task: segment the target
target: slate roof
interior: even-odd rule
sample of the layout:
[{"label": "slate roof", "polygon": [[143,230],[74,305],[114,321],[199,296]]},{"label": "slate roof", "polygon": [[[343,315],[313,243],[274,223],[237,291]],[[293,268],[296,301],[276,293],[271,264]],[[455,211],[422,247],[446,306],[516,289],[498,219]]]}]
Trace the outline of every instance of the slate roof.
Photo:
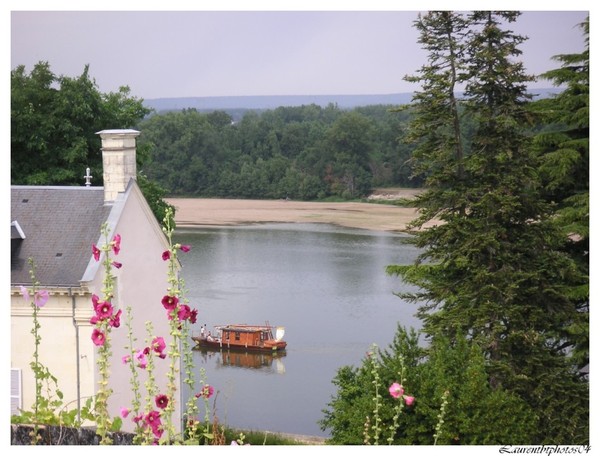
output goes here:
[{"label": "slate roof", "polygon": [[28,259],[33,257],[36,267],[36,277],[42,286],[55,286],[62,287],[79,286],[91,256],[91,245],[99,241],[101,224],[108,218],[112,206],[104,206],[104,189],[100,187],[59,187],[37,186],[11,186],[11,222],[17,221],[25,237],[21,239],[11,237],[11,285],[31,284]]}]

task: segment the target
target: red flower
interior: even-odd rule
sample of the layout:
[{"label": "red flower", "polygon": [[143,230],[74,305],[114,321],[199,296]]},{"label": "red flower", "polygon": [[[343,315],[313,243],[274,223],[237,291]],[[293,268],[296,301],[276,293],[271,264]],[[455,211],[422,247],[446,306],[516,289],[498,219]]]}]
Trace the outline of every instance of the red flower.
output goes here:
[{"label": "red flower", "polygon": [[113,261],[112,264],[115,268],[120,269],[122,267],[122,263],[115,261]]},{"label": "red flower", "polygon": [[189,252],[191,250],[191,246],[189,245],[181,245],[179,249],[185,253]]},{"label": "red flower", "polygon": [[115,255],[118,255],[120,251],[120,247],[121,237],[119,234],[116,234],[113,239],[112,243],[112,248]]},{"label": "red flower", "polygon": [[95,261],[99,261],[101,251],[100,253],[100,251],[94,243],[92,246],[92,250],[93,256],[95,260]]},{"label": "red flower", "polygon": [[190,314],[189,320],[191,324],[195,324],[197,320],[198,310],[193,308]]},{"label": "red flower", "polygon": [[177,297],[173,296],[165,295],[162,299],[162,304],[164,308],[170,311],[174,310],[176,308],[179,301]]},{"label": "red flower", "polygon": [[105,342],[106,338],[104,333],[98,329],[94,329],[93,333],[92,334],[92,339],[93,343],[97,346],[103,346]]},{"label": "red flower", "polygon": [[169,402],[169,400],[167,396],[163,394],[162,394],[155,396],[155,402],[157,407],[161,409],[165,409],[167,406]]},{"label": "red flower", "polygon": [[209,385],[204,385],[206,386],[203,386],[200,392],[195,395],[196,399],[201,397],[207,399],[211,397],[214,393],[214,389],[213,387]]},{"label": "red flower", "polygon": [[162,253],[162,257],[163,261],[166,261],[170,259],[171,253],[169,250],[167,250]]}]

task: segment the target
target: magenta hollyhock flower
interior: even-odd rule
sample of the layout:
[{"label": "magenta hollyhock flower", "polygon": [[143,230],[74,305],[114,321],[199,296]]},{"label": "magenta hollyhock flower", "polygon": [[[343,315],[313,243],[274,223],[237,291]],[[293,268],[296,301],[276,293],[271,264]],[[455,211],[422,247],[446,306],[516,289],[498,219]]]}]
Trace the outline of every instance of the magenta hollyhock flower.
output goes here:
[{"label": "magenta hollyhock flower", "polygon": [[171,256],[171,252],[168,250],[167,250],[162,253],[162,257],[163,261],[165,261],[169,260]]},{"label": "magenta hollyhock flower", "polygon": [[192,312],[191,310],[190,315],[189,320],[191,324],[195,324],[197,320],[198,310],[196,309],[192,309]]},{"label": "magenta hollyhock flower", "polygon": [[97,315],[95,315],[90,318],[90,324],[92,325],[96,325],[100,320]]},{"label": "magenta hollyhock flower", "polygon": [[116,269],[120,269],[122,267],[122,263],[115,261],[112,262],[113,267],[118,268]]},{"label": "magenta hollyhock flower", "polygon": [[191,309],[188,305],[184,304],[179,307],[178,312],[179,313],[177,313],[179,321],[183,321],[188,319],[190,317],[191,313]]},{"label": "magenta hollyhock flower", "polygon": [[179,301],[177,297],[173,296],[165,295],[162,299],[162,304],[164,308],[170,311],[174,310],[176,308]]},{"label": "magenta hollyhock flower", "polygon": [[404,394],[404,390],[402,386],[401,385],[397,383],[393,383],[389,388],[389,392],[391,396],[397,399],[403,395]]},{"label": "magenta hollyhock flower", "polygon": [[201,397],[207,399],[211,397],[214,393],[214,388],[210,385],[207,385],[203,386],[200,392],[195,395],[196,399]]},{"label": "magenta hollyhock flower", "polygon": [[29,303],[31,298],[30,297],[29,292],[27,288],[23,286],[20,286],[20,290],[23,297],[25,301]]},{"label": "magenta hollyhock flower", "polygon": [[115,255],[118,255],[120,251],[120,247],[121,237],[119,234],[116,234],[113,239],[112,243],[112,248]]},{"label": "magenta hollyhock flower", "polygon": [[130,410],[125,407],[121,407],[120,410],[120,414],[122,418],[127,418],[130,412]]},{"label": "magenta hollyhock flower", "polygon": [[119,309],[116,314],[110,317],[109,324],[111,327],[118,328],[120,327],[120,317],[122,313],[122,311],[123,310]]},{"label": "magenta hollyhock flower", "polygon": [[99,297],[95,294],[93,294],[92,297],[92,301],[94,308],[95,308],[99,301]]},{"label": "magenta hollyhock flower", "polygon": [[92,251],[95,261],[99,261],[101,251],[100,250],[95,244],[92,244]]},{"label": "magenta hollyhock flower", "polygon": [[158,336],[153,339],[152,344],[152,348],[156,353],[161,354],[166,348],[166,344],[163,337],[159,336]]},{"label": "magenta hollyhock flower", "polygon": [[150,411],[144,418],[145,423],[149,426],[154,430],[154,428],[158,428],[161,424],[160,416],[160,412],[155,410]]},{"label": "magenta hollyhock flower", "polygon": [[107,301],[99,301],[97,305],[95,307],[96,314],[100,320],[106,319],[112,317],[114,309],[111,303]]},{"label": "magenta hollyhock flower", "polygon": [[144,415],[140,413],[132,418],[132,421],[136,424],[144,419]]},{"label": "magenta hollyhock flower", "polygon": [[191,250],[191,246],[189,245],[181,245],[179,249],[185,253],[189,252]]},{"label": "magenta hollyhock flower", "polygon": [[103,346],[105,342],[106,338],[105,334],[101,331],[96,328],[95,330],[94,328],[92,335],[92,339],[93,343],[97,346]]},{"label": "magenta hollyhock flower", "polygon": [[43,307],[45,305],[49,298],[49,294],[47,290],[40,290],[35,293],[34,297],[34,301],[35,305],[39,308]]},{"label": "magenta hollyhock flower", "polygon": [[168,397],[164,394],[160,394],[160,395],[155,396],[155,403],[157,407],[161,409],[165,409],[168,405],[169,401]]},{"label": "magenta hollyhock flower", "polygon": [[412,406],[415,400],[416,399],[412,396],[404,395],[406,396],[403,396],[405,403],[408,406]]}]

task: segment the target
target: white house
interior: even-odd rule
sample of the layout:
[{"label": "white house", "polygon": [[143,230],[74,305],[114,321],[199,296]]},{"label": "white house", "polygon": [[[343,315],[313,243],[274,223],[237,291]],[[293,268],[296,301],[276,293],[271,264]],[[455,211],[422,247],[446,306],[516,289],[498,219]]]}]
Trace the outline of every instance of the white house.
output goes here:
[{"label": "white house", "polygon": [[[114,328],[111,334],[112,350],[110,386],[114,390],[108,405],[111,416],[119,416],[121,407],[130,407],[132,396],[130,367],[121,362],[128,343],[128,333],[125,323],[125,309],[131,306],[133,315],[133,333],[140,349],[149,344],[146,321],[151,321],[156,335],[162,336],[168,341],[169,325],[161,299],[167,292],[167,262],[162,260],[162,253],[169,247],[167,239],[136,183],[136,138],[140,132],[133,130],[107,130],[99,132],[102,142],[104,187],[84,186],[76,187],[56,186],[11,186],[11,389],[13,414],[17,408],[30,411],[35,399],[35,381],[30,366],[34,351],[34,340],[32,334],[32,307],[22,298],[20,286],[32,287],[28,259],[32,258],[36,265],[36,276],[41,288],[49,291],[49,300],[39,311],[41,343],[39,351],[40,361],[56,377],[68,408],[79,407],[97,391],[98,377],[96,350],[91,338],[93,327],[89,320],[93,316],[92,293],[102,297],[103,267],[92,256],[92,243],[101,246],[106,242],[100,231],[105,222],[112,235],[121,235],[121,252],[114,258],[124,266],[115,270],[116,284],[113,305],[123,311],[120,328]],[[160,392],[166,392],[166,376],[169,360],[156,359],[156,373]],[[181,402],[178,397],[173,422],[180,430]],[[123,430],[133,430],[131,420],[124,420]],[[140,371],[143,396],[145,375]]]}]

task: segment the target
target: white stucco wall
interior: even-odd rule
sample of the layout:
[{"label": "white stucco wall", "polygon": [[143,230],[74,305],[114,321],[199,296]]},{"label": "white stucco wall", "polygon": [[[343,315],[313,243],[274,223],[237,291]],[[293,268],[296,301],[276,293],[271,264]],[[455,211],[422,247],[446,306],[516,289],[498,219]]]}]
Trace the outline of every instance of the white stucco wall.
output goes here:
[{"label": "white stucco wall", "polygon": [[[86,344],[80,344],[79,354],[77,350],[77,332],[82,340],[88,340],[91,336],[91,328],[88,322],[91,315],[91,308],[87,304],[90,300],[90,295],[81,290],[64,288],[60,289],[49,288],[51,295],[45,306],[38,310],[39,333],[41,340],[38,351],[39,362],[48,368],[51,374],[58,378],[58,387],[64,395],[63,402],[69,409],[76,408],[78,396],[84,398],[93,395],[94,369],[93,361],[94,357],[93,348]],[[33,311],[30,303],[24,302],[19,289],[15,288],[11,290],[11,368],[22,369],[22,405],[24,410],[31,410],[35,400],[35,379],[29,364],[33,361],[35,343],[32,332],[33,326]],[[78,367],[79,369],[79,393],[78,390]],[[77,322],[78,331],[74,322]],[[78,326],[83,323],[83,327]]]},{"label": "white stucco wall", "polygon": [[[167,292],[167,272],[168,262],[162,261],[162,252],[168,247],[165,237],[136,185],[131,185],[126,192],[128,196],[122,205],[116,204],[109,221],[114,227],[110,235],[121,234],[121,251],[113,259],[123,264],[122,269],[114,269],[114,274],[117,278],[117,290],[113,304],[115,308],[122,309],[121,326],[112,330],[111,341],[112,352],[110,384],[113,392],[109,402],[109,411],[112,416],[119,416],[121,407],[130,408],[133,397],[130,368],[120,362],[129,344],[126,323],[126,308],[131,305],[133,317],[132,325],[137,349],[149,345],[146,324],[150,320],[154,329],[153,336],[163,336],[168,345],[170,340],[167,313],[160,301]],[[58,378],[60,388],[64,394],[64,402],[76,407],[78,390],[77,373],[79,369],[79,392],[82,404],[95,390],[99,378],[95,361],[96,349],[91,339],[92,329],[89,320],[94,313],[90,294],[94,293],[102,298],[103,269],[101,267],[81,285],[88,293],[75,296],[69,296],[69,290],[61,290],[62,295],[53,295],[39,313],[42,342],[39,353],[41,362]],[[29,365],[33,356],[34,341],[31,331],[32,327],[31,306],[26,304],[15,287],[11,294],[11,367],[21,368],[23,372],[23,407],[29,410],[35,399],[35,381]],[[160,393],[166,393],[166,376],[170,362],[169,358],[162,360],[157,358],[155,364],[155,375]],[[173,423],[179,432],[181,414],[180,391],[178,386]],[[147,378],[147,371],[138,370],[144,407],[147,394],[144,384]],[[124,420],[123,430],[130,431],[134,428],[130,418]],[[73,309],[74,303],[78,332],[74,324]],[[178,376],[177,385],[181,384]]]},{"label": "white stucco wall", "polygon": [[[113,259],[123,264],[122,269],[113,269],[117,282],[117,290],[113,305],[123,311],[120,328],[113,329],[111,335],[112,357],[110,383],[113,393],[109,401],[109,410],[112,416],[118,416],[122,407],[130,408],[133,394],[130,382],[131,376],[130,366],[122,364],[122,357],[129,352],[127,348],[129,344],[126,322],[126,307],[131,306],[133,335],[136,340],[135,347],[140,349],[149,345],[150,338],[146,328],[147,321],[151,322],[154,329],[153,336],[162,336],[169,343],[169,324],[166,311],[160,302],[167,291],[167,270],[168,262],[162,261],[162,253],[168,246],[160,227],[154,224],[154,216],[146,204],[137,186],[132,186],[118,221],[110,236],[118,233],[121,237],[121,252],[116,256],[111,252]],[[155,359],[155,376],[160,393],[166,393],[166,376],[171,359]],[[144,383],[147,378],[147,371],[138,369],[143,400],[147,395]],[[174,423],[179,431],[180,402],[177,396],[176,410],[173,416]],[[101,290],[103,274],[98,274],[91,286],[94,290]],[[124,430],[130,430],[134,428],[130,418],[124,420]],[[179,378],[175,381],[180,384]],[[92,341],[88,338],[90,346]]]}]

